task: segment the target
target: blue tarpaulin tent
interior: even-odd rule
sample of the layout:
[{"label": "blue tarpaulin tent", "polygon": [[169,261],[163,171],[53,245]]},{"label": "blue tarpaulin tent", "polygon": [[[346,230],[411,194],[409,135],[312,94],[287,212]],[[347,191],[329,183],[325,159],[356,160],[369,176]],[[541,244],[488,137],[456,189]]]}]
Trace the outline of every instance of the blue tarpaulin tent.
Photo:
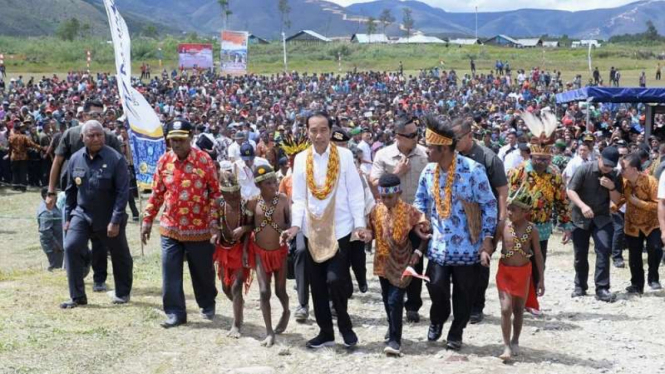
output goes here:
[{"label": "blue tarpaulin tent", "polygon": [[593,86],[560,93],[556,95],[557,104],[562,104],[577,101],[586,101],[608,103],[665,103],[665,88],[630,88],[608,87],[598,87]]},{"label": "blue tarpaulin tent", "polygon": [[[665,88],[630,88],[608,87],[598,87],[592,86],[556,94],[556,100],[557,104],[563,104],[581,101],[599,103],[634,103],[657,104],[665,104]],[[646,113],[645,134],[648,138],[652,132],[654,109],[651,105],[646,105]],[[587,123],[589,120],[589,112],[587,112]]]}]

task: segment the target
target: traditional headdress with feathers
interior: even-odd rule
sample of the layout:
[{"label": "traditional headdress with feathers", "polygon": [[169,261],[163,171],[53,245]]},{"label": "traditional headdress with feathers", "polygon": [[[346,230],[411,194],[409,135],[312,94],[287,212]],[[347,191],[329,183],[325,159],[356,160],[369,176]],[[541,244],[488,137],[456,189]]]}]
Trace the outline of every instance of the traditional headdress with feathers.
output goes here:
[{"label": "traditional headdress with feathers", "polygon": [[303,151],[309,147],[309,143],[306,137],[301,135],[297,136],[288,135],[284,137],[280,143],[280,146],[289,157],[294,156],[299,153]]},{"label": "traditional headdress with feathers", "polygon": [[531,155],[551,155],[551,148],[554,141],[553,135],[557,127],[557,121],[556,116],[547,110],[542,110],[541,119],[528,112],[524,112],[521,116],[530,131],[532,135],[530,148],[531,148]]},{"label": "traditional headdress with feathers", "polygon": [[[514,205],[524,209],[528,210],[532,209],[533,205],[534,199],[538,199],[538,196],[534,196],[528,189],[523,183],[519,188],[508,196],[507,203],[509,205]],[[537,192],[536,195],[540,195]]]}]

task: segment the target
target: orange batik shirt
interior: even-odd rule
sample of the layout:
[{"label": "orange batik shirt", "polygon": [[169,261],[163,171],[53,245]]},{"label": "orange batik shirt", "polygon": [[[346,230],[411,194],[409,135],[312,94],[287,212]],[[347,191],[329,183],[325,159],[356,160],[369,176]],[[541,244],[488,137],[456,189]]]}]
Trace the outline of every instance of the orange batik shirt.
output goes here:
[{"label": "orange batik shirt", "polygon": [[213,161],[207,153],[193,148],[185,160],[181,161],[173,151],[166,152],[158,162],[153,181],[153,192],[146,207],[144,222],[152,223],[163,203],[164,210],[160,219],[160,235],[181,241],[202,241],[211,239],[210,229],[219,227],[218,207],[216,201],[220,196],[220,192]]},{"label": "orange batik shirt", "polygon": [[370,214],[370,226],[373,231],[376,242],[376,248],[374,260],[374,274],[387,279],[396,287],[405,288],[410,283],[410,278],[402,279],[402,274],[408,265],[413,250],[409,237],[411,230],[419,223],[426,220],[422,212],[413,206],[401,201],[390,211],[383,203],[379,202],[372,210]]},{"label": "orange batik shirt", "polygon": [[[657,197],[658,183],[655,177],[644,174],[640,174],[637,179],[635,185],[631,185],[625,178],[623,181],[623,192],[618,207],[625,203],[626,206],[624,230],[625,234],[634,237],[638,237],[641,231],[646,237],[655,229],[659,228],[658,215],[658,201]],[[634,194],[640,201],[637,205],[633,204],[628,198]]]}]

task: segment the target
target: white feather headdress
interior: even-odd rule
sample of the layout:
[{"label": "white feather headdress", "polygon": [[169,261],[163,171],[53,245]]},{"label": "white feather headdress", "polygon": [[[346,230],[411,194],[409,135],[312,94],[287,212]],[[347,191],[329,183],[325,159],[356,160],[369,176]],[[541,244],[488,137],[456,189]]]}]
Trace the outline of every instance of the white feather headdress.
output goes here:
[{"label": "white feather headdress", "polygon": [[542,110],[540,118],[528,112],[523,113],[521,116],[532,135],[531,144],[531,154],[551,155],[551,151],[550,147],[554,140],[552,136],[556,130],[558,125],[556,117],[550,110]]}]

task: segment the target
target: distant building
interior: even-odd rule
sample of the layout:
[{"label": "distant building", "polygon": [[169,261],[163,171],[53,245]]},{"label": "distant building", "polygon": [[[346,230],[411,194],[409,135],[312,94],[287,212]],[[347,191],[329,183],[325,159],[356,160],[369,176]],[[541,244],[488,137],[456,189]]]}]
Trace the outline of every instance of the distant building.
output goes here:
[{"label": "distant building", "polygon": [[389,41],[388,37],[384,34],[353,34],[351,38],[352,43],[366,44],[375,43],[388,43]]},{"label": "distant building", "polygon": [[512,47],[516,47],[520,46],[516,39],[514,39],[508,36],[501,34],[500,34],[496,36],[488,39],[484,41],[484,44],[489,45],[503,46]]},{"label": "distant building", "polygon": [[269,44],[269,41],[265,39],[259,37],[253,34],[250,34],[248,38],[248,42],[250,45],[265,44]]},{"label": "distant building", "polygon": [[560,46],[560,45],[559,41],[543,41],[542,44],[543,47],[548,48],[559,48]]},{"label": "distant building", "polygon": [[328,43],[332,40],[330,39],[310,30],[301,30],[295,34],[285,39],[287,43],[302,43],[307,44]]},{"label": "distant building", "polygon": [[526,38],[524,39],[517,39],[517,47],[520,48],[531,48],[540,47],[544,44],[540,38]]},{"label": "distant building", "polygon": [[471,38],[467,39],[461,38],[457,38],[459,39],[453,39],[449,40],[449,44],[462,45],[481,45],[483,44],[481,40],[477,38]]},{"label": "distant building", "polygon": [[582,40],[578,41],[573,41],[571,47],[574,48],[583,47],[587,47],[590,45],[595,48],[597,48],[601,46],[601,44],[596,40]]},{"label": "distant building", "polygon": [[422,35],[420,34],[418,35],[414,35],[410,37],[402,37],[398,39],[395,43],[402,44],[445,44],[445,41],[435,37]]}]

